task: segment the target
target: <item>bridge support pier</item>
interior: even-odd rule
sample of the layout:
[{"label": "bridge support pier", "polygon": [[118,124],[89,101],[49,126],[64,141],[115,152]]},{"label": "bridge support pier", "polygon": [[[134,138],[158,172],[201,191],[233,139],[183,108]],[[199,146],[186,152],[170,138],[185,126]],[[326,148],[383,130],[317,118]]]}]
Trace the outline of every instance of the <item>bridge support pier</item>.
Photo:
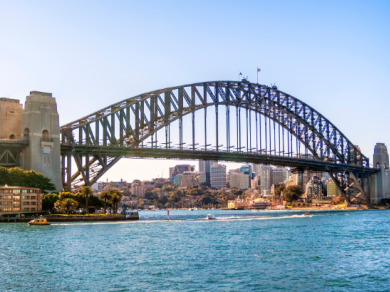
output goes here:
[{"label": "bridge support pier", "polygon": [[55,186],[57,191],[62,191],[62,186],[60,162],[59,123],[59,117],[57,111],[57,104],[51,93],[32,91],[26,99],[24,111],[22,117],[22,132],[29,141],[28,146],[24,149],[22,165],[25,170],[32,170],[41,173],[50,179]]},{"label": "bridge support pier", "polygon": [[379,172],[371,175],[370,178],[370,188],[371,194],[370,198],[372,203],[378,204],[383,199],[390,199],[390,178],[389,161],[389,157],[386,145],[383,143],[377,143],[374,149],[374,167],[380,170]]}]

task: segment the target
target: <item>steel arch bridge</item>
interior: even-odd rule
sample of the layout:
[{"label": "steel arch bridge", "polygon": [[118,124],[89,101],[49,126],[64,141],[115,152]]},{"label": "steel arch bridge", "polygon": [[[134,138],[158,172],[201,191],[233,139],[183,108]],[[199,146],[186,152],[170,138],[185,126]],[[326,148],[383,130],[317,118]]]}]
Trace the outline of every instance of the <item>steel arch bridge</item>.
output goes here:
[{"label": "steel arch bridge", "polygon": [[[60,128],[62,163],[62,173],[64,188],[68,190],[84,185],[90,185],[94,183],[120,159],[126,157],[145,157],[214,160],[261,163],[294,167],[301,171],[305,169],[329,172],[339,188],[349,201],[364,200],[369,202],[369,175],[377,171],[369,166],[369,160],[339,129],[320,113],[302,101],[280,90],[276,86],[270,87],[243,81],[217,81],[189,84],[152,91],[121,101],[66,125]],[[72,173],[72,165],[76,165],[76,171]]]}]

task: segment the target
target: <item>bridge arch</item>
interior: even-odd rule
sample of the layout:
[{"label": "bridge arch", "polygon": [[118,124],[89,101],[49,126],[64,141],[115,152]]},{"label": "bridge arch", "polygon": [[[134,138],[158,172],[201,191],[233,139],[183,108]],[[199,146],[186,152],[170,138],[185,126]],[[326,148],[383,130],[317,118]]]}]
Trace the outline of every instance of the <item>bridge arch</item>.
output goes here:
[{"label": "bridge arch", "polygon": [[[204,149],[199,149],[199,138],[195,137],[195,113],[204,110],[206,116],[208,108],[215,107],[216,123],[216,139],[213,152],[226,154],[243,153],[242,148],[238,144],[238,137],[236,148],[232,148],[230,141],[230,107],[234,108],[238,111],[244,110],[247,116],[251,113],[255,114],[257,127],[257,118],[280,125],[290,137],[294,137],[313,157],[317,161],[358,168],[365,168],[369,166],[369,160],[361,152],[339,129],[315,109],[298,99],[273,87],[241,81],[212,81],[185,85],[152,91],[122,101],[61,127],[61,140],[63,152],[63,165],[71,165],[69,156],[72,155],[77,166],[77,170],[74,174],[69,171],[70,167],[63,168],[63,176],[65,185],[93,184],[109,169],[127,153],[144,147],[144,142],[151,139],[149,148],[158,149],[154,135],[165,128],[166,136],[165,149],[172,150],[171,141],[167,134],[174,121],[179,123],[178,150],[201,151],[207,152],[211,150],[204,138]],[[295,153],[283,152],[270,149],[263,149],[260,141],[260,149],[246,147],[246,152],[260,156],[272,156],[272,151],[280,156],[300,159],[304,155],[297,148]],[[226,149],[221,149],[218,137],[218,116],[221,105],[226,107]],[[188,115],[192,115],[192,123],[189,130],[192,134],[190,147],[184,147],[183,136],[183,120]],[[110,154],[108,149],[118,149],[117,153]],[[258,131],[256,127],[256,143],[258,143]],[[246,128],[248,134],[248,118]],[[241,116],[239,122],[241,127]]]}]

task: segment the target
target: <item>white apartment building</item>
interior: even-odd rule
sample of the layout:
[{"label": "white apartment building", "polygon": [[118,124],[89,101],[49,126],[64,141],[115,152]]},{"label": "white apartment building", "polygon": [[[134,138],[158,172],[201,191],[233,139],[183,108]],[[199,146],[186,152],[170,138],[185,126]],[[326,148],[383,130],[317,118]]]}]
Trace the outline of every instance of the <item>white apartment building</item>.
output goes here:
[{"label": "white apartment building", "polygon": [[225,188],[226,186],[226,167],[225,165],[217,164],[211,166],[211,187],[214,188]]}]

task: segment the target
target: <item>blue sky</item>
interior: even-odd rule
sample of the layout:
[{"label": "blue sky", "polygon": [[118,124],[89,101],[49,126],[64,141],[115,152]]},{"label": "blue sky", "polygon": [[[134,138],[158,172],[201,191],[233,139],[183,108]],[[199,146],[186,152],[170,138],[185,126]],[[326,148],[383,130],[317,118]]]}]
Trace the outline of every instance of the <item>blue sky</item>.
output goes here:
[{"label": "blue sky", "polygon": [[[23,100],[33,90],[52,92],[57,99],[61,125],[70,122],[115,102],[145,92],[165,87],[210,80],[236,80],[239,70],[252,81],[256,81],[256,67],[260,67],[259,83],[268,84],[275,83],[282,90],[306,102],[332,121],[352,142],[359,145],[365,155],[372,157],[375,142],[390,144],[388,113],[390,108],[388,88],[390,77],[390,1],[39,1],[0,1],[0,95]],[[105,176],[112,180],[123,178],[129,181],[136,178],[145,179],[168,173],[168,167],[179,161],[123,160]]]}]

